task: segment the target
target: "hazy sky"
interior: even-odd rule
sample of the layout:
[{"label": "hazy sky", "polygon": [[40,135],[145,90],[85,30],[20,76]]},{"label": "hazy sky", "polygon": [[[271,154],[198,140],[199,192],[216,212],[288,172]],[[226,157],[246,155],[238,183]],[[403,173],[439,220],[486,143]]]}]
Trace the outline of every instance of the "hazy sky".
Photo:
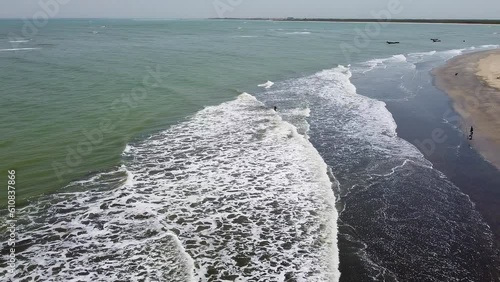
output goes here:
[{"label": "hazy sky", "polygon": [[391,1],[401,2],[402,11],[394,14],[392,18],[457,18],[500,19],[500,0],[0,0],[0,17],[22,17],[31,18],[39,11],[43,11],[43,3],[59,3],[55,9],[52,17],[105,18],[185,18],[234,17],[320,17],[345,18],[373,18],[372,13],[386,9]]}]

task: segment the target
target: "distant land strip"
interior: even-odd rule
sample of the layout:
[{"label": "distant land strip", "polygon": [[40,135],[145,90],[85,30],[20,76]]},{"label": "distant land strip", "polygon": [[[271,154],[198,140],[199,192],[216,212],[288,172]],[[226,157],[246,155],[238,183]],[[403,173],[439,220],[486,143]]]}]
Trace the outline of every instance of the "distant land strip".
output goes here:
[{"label": "distant land strip", "polygon": [[373,22],[403,23],[439,23],[462,24],[500,24],[500,19],[496,20],[490,19],[349,19],[327,18],[296,18],[291,17],[287,18],[209,18],[216,20],[257,20],[280,21],[288,21],[329,22],[350,22],[354,23]]}]

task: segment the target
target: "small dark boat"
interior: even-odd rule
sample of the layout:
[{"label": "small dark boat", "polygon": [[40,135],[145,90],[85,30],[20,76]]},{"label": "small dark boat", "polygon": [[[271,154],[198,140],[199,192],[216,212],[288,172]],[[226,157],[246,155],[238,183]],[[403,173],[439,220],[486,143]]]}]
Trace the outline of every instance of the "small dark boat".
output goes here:
[{"label": "small dark boat", "polygon": [[401,42],[393,41],[387,41],[387,44],[398,44]]}]

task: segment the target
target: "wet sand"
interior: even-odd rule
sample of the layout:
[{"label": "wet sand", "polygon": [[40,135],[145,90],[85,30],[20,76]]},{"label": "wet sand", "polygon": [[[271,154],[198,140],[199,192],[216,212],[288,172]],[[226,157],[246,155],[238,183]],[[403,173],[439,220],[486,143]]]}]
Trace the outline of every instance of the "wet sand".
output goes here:
[{"label": "wet sand", "polygon": [[494,50],[462,55],[451,60],[445,65],[434,70],[435,80],[436,86],[448,94],[452,100],[454,109],[458,112],[462,120],[462,126],[464,134],[468,135],[471,126],[474,126],[474,136],[471,145],[479,151],[482,156],[500,170],[500,50]]}]

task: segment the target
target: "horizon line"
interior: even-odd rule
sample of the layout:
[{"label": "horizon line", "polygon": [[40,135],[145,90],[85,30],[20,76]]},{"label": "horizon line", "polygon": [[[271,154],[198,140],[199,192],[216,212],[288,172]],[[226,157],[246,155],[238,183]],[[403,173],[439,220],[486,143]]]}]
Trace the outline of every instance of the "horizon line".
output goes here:
[{"label": "horizon line", "polygon": [[[222,20],[226,19],[237,20],[239,19],[244,20],[328,20],[332,21],[336,20],[341,21],[388,21],[386,22],[395,21],[499,21],[500,23],[500,18],[496,19],[488,18],[400,18],[388,19],[366,18],[339,18],[331,17],[333,18],[317,17],[223,17],[225,18],[217,17],[187,17],[183,18],[169,17],[53,17],[52,19],[157,19],[180,20],[188,20],[197,19],[202,20],[204,19],[209,20],[218,19]],[[29,17],[0,17],[0,20],[29,20]]]}]

